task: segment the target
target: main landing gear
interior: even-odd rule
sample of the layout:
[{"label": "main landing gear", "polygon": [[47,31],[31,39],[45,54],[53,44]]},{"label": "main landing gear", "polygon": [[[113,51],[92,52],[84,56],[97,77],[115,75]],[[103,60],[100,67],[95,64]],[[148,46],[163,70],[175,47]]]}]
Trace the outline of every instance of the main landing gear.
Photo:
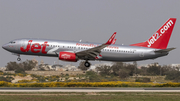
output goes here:
[{"label": "main landing gear", "polygon": [[85,61],[84,66],[86,67],[90,67],[92,65],[87,61]]}]

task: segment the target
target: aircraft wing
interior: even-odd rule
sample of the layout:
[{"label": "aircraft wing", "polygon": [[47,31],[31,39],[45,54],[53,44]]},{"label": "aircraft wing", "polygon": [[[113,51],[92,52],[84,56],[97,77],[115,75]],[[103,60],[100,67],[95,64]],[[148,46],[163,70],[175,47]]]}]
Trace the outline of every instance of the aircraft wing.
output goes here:
[{"label": "aircraft wing", "polygon": [[102,56],[100,54],[102,49],[112,44],[113,41],[115,37],[116,33],[115,31],[114,33],[107,42],[103,44],[93,48],[81,51],[76,53],[76,55],[79,57],[77,58],[88,60],[92,60],[97,59]]}]

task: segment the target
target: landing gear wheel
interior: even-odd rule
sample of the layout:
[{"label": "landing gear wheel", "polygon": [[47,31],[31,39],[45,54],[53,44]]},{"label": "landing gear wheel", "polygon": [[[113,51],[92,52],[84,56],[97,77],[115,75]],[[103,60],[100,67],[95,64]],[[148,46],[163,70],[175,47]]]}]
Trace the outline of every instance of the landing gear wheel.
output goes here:
[{"label": "landing gear wheel", "polygon": [[17,58],[17,61],[21,61],[21,58]]},{"label": "landing gear wheel", "polygon": [[84,63],[85,68],[86,67],[90,67],[91,64],[87,61]]}]

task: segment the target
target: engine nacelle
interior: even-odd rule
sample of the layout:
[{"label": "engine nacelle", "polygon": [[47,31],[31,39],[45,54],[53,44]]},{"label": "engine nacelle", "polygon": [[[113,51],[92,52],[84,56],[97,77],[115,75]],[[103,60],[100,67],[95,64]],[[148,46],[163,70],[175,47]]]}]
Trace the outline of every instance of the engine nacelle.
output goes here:
[{"label": "engine nacelle", "polygon": [[67,52],[60,52],[59,55],[59,60],[67,61],[76,62],[77,62],[78,59],[75,53]]}]

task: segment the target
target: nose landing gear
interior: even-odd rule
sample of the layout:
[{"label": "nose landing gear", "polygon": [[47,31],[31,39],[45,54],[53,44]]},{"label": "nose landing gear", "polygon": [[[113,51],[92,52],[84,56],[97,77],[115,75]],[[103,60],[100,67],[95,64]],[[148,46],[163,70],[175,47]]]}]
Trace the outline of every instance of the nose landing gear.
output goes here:
[{"label": "nose landing gear", "polygon": [[21,58],[19,57],[18,56],[17,61],[21,61]]},{"label": "nose landing gear", "polygon": [[20,55],[18,55],[17,61],[21,61]]}]

